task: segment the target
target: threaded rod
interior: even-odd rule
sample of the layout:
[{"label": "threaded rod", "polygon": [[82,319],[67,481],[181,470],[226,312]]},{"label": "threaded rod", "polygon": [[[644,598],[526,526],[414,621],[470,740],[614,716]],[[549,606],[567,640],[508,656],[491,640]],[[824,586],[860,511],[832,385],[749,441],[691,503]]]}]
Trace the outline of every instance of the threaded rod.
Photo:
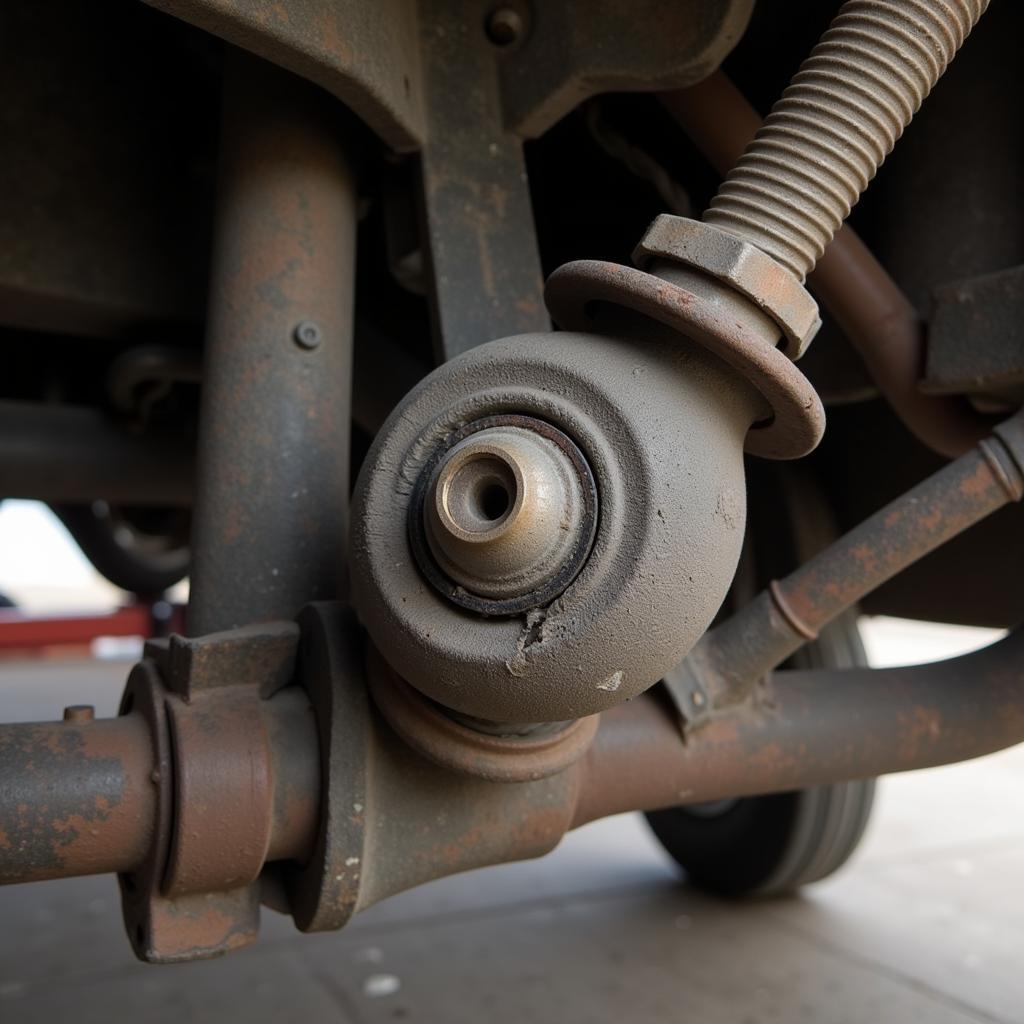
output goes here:
[{"label": "threaded rod", "polygon": [[847,0],[720,188],[703,219],[758,246],[804,280],[889,152],[986,8],[990,0]]}]

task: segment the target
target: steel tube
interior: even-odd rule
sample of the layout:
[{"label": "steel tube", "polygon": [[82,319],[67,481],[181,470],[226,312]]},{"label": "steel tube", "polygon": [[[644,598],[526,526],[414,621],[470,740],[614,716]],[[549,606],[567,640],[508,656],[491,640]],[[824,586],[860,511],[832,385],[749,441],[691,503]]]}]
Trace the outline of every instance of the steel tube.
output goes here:
[{"label": "steel tube", "polygon": [[572,827],[612,814],[639,809],[652,810],[688,803],[798,789],[957,762],[1000,750],[1024,741],[1024,632],[1019,631],[981,651],[939,663],[901,668],[777,672],[766,682],[762,701],[721,714],[682,737],[677,716],[667,704],[652,694],[605,713],[594,744],[579,767],[580,790]]},{"label": "steel tube", "polygon": [[71,721],[0,725],[0,884],[132,870],[144,860],[155,827],[156,788],[151,778],[154,762],[147,724],[138,713],[115,719],[79,723]]},{"label": "steel tube", "polygon": [[[156,763],[149,726],[138,712],[112,719],[0,725],[0,885],[111,872],[133,872],[145,861],[156,827],[158,777],[154,777]],[[304,860],[312,849],[317,829],[321,785],[315,721],[304,691],[289,686],[258,707],[268,735],[271,815],[267,861]],[[213,779],[202,800],[213,800],[219,780]]]},{"label": "steel tube", "polygon": [[845,610],[903,569],[1000,508],[1024,496],[1024,414],[1017,414],[999,427],[995,435],[894,500],[782,580],[775,583],[735,615],[705,635],[691,654],[698,674],[705,678],[716,704],[732,703],[747,697],[758,678],[782,662]]},{"label": "steel tube", "polygon": [[[925,328],[914,306],[852,228],[844,224],[835,234],[807,281],[861,357],[880,391],[908,429],[934,451],[951,458],[962,454],[989,432],[990,426],[962,397],[925,395],[917,389],[925,363]],[[735,165],[762,124],[758,114],[723,72],[719,71],[692,88],[659,94],[661,102],[709,161],[724,176]]]},{"label": "steel tube", "polygon": [[313,847],[318,827],[321,794],[320,762],[316,724],[312,708],[304,691],[292,685],[261,704],[261,711],[268,736],[271,759],[272,823],[266,858],[268,862],[283,860],[305,861]]},{"label": "steel tube", "polygon": [[114,504],[188,506],[192,501],[194,478],[194,453],[179,437],[133,434],[121,429],[98,410],[88,407],[7,400],[0,402],[0,494],[5,498],[23,498],[57,502],[89,503],[100,498]]},{"label": "steel tube", "polygon": [[201,413],[197,506],[193,537],[194,563],[189,629],[196,635],[255,621],[292,617],[305,602],[336,597],[342,589],[348,494],[356,188],[346,155],[340,110],[332,98],[290,74],[243,53],[231,51],[226,70],[219,198],[213,259]]}]

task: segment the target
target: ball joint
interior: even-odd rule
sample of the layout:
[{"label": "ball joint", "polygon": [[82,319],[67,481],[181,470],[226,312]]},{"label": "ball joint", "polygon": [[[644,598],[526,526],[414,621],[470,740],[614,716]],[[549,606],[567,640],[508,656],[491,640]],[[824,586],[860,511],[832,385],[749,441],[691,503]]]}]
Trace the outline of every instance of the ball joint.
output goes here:
[{"label": "ball joint", "polygon": [[633,318],[626,329],[610,312],[597,333],[567,332],[509,338],[479,346],[436,370],[411,392],[383,427],[366,459],[355,491],[351,545],[354,604],[377,649],[393,670],[432,701],[463,715],[496,722],[562,722],[596,713],[645,691],[682,658],[706,629],[725,596],[738,560],[745,525],[744,441],[753,423],[770,421],[772,409],[759,390],[717,355],[649,319]]}]

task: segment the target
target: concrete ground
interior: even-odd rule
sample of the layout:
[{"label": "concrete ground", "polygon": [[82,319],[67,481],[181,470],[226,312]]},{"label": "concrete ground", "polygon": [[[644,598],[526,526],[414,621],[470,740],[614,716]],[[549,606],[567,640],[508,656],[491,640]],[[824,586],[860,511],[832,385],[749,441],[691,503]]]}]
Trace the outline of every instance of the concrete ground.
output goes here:
[{"label": "concrete ground", "polygon": [[[485,870],[423,887],[370,910],[341,934],[301,937],[285,919],[267,911],[259,944],[221,961],[163,968],[136,964],[121,933],[115,881],[106,876],[0,889],[0,1023],[124,1021],[365,1022],[387,1021],[462,1022],[736,1022],[1024,1022],[1024,747],[969,764],[887,779],[879,788],[878,808],[860,853],[841,874],[791,900],[744,905],[715,902],[685,888],[637,815],[612,819],[581,829],[545,860]],[[112,713],[125,671],[123,662],[0,663],[0,721],[54,718],[64,703],[93,701],[100,713]]]}]

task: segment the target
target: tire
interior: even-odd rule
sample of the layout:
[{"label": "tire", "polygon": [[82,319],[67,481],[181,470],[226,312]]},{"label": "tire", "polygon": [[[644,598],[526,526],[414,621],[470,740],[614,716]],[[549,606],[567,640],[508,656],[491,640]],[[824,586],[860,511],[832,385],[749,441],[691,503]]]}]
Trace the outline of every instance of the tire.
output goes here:
[{"label": "tire", "polygon": [[141,510],[113,508],[101,501],[88,505],[51,505],[53,510],[97,571],[115,586],[145,598],[157,598],[187,574],[190,562],[187,515],[181,511]]},{"label": "tire", "polygon": [[[798,791],[674,808],[649,813],[645,816],[657,839],[684,870],[688,882],[703,891],[730,897],[770,897],[784,895],[830,876],[845,864],[856,849],[864,833],[873,803],[876,781],[869,778]],[[818,639],[801,650],[786,665],[792,668],[849,668],[866,666],[867,660],[857,627],[857,612],[853,608],[822,631]],[[833,537],[826,508],[805,482],[790,503],[793,556],[804,561]]]}]

